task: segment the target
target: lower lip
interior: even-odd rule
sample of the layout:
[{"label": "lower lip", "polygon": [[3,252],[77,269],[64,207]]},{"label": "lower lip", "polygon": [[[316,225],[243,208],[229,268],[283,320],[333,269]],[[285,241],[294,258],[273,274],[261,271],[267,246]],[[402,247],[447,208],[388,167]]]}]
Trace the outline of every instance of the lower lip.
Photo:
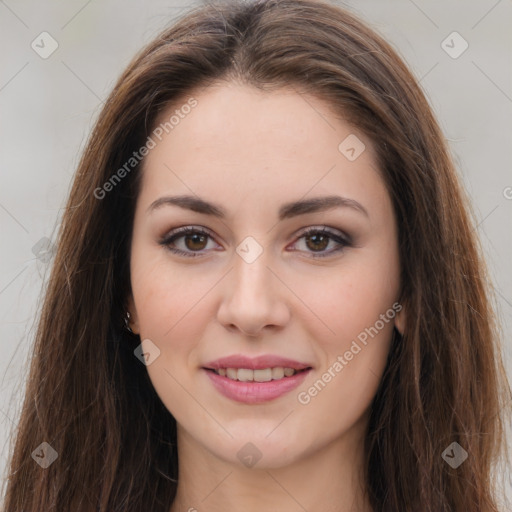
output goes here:
[{"label": "lower lip", "polygon": [[219,375],[213,371],[203,369],[211,380],[216,389],[226,397],[239,402],[253,404],[266,402],[277,398],[291,391],[300,385],[312,369],[309,369],[299,372],[290,377],[284,377],[281,379],[273,380],[266,382],[246,382],[236,381]]}]

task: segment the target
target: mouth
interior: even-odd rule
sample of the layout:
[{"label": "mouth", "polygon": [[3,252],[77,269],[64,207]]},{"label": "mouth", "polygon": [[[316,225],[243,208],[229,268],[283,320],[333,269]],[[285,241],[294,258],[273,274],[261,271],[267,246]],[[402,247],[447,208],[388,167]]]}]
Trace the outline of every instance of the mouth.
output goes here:
[{"label": "mouth", "polygon": [[241,354],[233,354],[204,364],[202,368],[214,388],[222,395],[231,400],[247,404],[257,404],[274,400],[290,392],[301,384],[313,369],[309,364],[285,357],[272,354],[264,354],[254,357]]},{"label": "mouth", "polygon": [[255,369],[227,367],[211,368],[202,368],[215,390],[228,399],[232,401],[249,405],[255,405],[270,402],[288,394],[303,383],[308,374],[312,371],[312,367],[297,369],[289,367],[272,367]]}]

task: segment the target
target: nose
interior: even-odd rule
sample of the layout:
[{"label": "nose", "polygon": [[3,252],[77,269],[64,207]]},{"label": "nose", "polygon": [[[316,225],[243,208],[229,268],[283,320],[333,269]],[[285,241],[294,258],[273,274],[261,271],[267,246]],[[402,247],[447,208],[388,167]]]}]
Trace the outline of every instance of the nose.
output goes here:
[{"label": "nose", "polygon": [[269,268],[269,262],[265,250],[255,261],[248,263],[236,253],[234,257],[234,268],[229,272],[224,281],[223,296],[217,315],[218,321],[227,329],[233,331],[237,330],[246,336],[255,337],[261,336],[265,330],[277,330],[283,327],[288,323],[290,316],[290,310],[286,300],[286,288],[275,275],[275,270]]}]

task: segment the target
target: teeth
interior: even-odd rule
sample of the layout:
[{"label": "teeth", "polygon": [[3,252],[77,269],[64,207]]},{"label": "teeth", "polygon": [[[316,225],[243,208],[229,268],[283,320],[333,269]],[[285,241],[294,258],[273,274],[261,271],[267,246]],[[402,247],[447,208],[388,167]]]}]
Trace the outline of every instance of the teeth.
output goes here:
[{"label": "teeth", "polygon": [[272,380],[272,371],[271,367],[266,369],[262,369],[254,370],[253,373],[253,377],[254,381],[259,382],[267,382]]},{"label": "teeth", "polygon": [[280,379],[284,377],[284,368],[282,367],[275,367],[277,368],[272,368],[272,378],[273,380]]},{"label": "teeth", "polygon": [[237,377],[239,381],[243,381],[244,382],[249,381],[253,381],[254,372],[250,369],[238,369],[237,373]]},{"label": "teeth", "polygon": [[237,374],[238,370],[233,368],[229,368],[227,369],[226,370],[226,376],[231,379],[236,380],[237,380]]},{"label": "teeth", "polygon": [[214,370],[218,375],[225,376],[230,379],[245,382],[250,382],[254,381],[259,382],[268,382],[272,380],[278,380],[284,377],[290,377],[297,373],[296,369],[290,368],[276,367],[274,368],[258,369],[256,370],[240,368],[241,369],[231,368],[222,368]]}]

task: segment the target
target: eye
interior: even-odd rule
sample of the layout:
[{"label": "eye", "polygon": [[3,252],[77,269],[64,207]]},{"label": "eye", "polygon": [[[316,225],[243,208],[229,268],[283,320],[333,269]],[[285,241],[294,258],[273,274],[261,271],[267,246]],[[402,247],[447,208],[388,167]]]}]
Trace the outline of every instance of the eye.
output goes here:
[{"label": "eye", "polygon": [[[213,238],[210,232],[200,227],[182,227],[174,230],[167,234],[159,243],[175,254],[187,257],[196,257],[202,255],[208,247],[208,241]],[[304,239],[304,243],[305,249],[292,249],[308,252],[314,257],[325,257],[338,252],[351,245],[351,241],[349,236],[333,231],[325,227],[319,228],[315,226],[304,231],[295,243]],[[324,250],[331,245],[335,247],[328,251]]]},{"label": "eye", "polygon": [[[352,244],[349,236],[336,232],[324,227],[320,228],[312,227],[303,232],[298,241],[304,239],[303,247],[304,245],[306,247],[305,252],[311,251],[311,255],[316,258],[321,257],[326,257],[339,252]],[[335,246],[334,248],[328,251],[324,251],[330,244]]]},{"label": "eye", "polygon": [[[200,255],[207,247],[208,238],[211,238],[211,234],[203,228],[197,227],[182,227],[174,230],[167,234],[159,243],[164,246],[173,253],[188,257],[195,257]],[[179,239],[183,239],[180,243],[176,243]]]}]

